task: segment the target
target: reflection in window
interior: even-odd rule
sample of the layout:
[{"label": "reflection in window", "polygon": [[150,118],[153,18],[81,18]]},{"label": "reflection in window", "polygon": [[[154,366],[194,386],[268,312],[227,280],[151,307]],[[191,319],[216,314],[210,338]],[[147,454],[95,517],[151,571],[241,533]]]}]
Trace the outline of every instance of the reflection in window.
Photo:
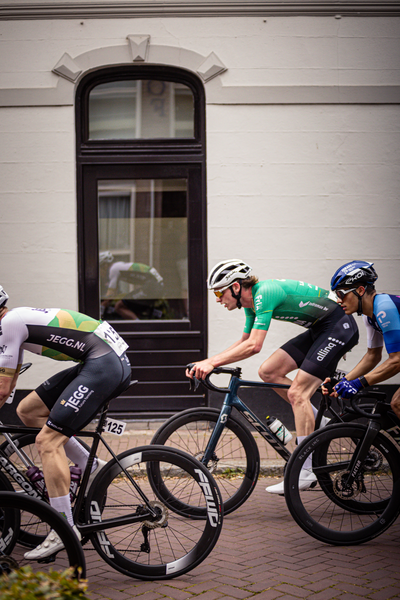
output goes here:
[{"label": "reflection in window", "polygon": [[187,225],[187,183],[185,179],[139,180],[104,180],[98,182],[100,295],[102,317],[108,320],[129,319],[188,319]]},{"label": "reflection in window", "polygon": [[98,85],[91,90],[89,97],[89,139],[96,140],[102,139],[171,138],[194,137],[194,101],[192,91],[185,85],[173,82],[157,80],[123,80]]}]

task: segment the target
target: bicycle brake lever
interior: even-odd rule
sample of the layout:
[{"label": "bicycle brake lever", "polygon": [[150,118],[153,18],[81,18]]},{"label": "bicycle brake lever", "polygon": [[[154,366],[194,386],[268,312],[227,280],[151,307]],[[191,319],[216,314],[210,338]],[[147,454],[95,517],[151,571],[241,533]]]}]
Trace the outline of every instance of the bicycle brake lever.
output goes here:
[{"label": "bicycle brake lever", "polygon": [[200,380],[195,377],[193,377],[193,378],[189,380],[189,390],[195,392],[198,388],[200,384]]}]

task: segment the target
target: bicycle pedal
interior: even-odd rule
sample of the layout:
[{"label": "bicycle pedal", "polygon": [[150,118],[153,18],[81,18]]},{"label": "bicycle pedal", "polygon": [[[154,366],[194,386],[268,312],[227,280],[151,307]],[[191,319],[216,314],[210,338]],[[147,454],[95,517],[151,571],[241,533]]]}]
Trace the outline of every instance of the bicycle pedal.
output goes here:
[{"label": "bicycle pedal", "polygon": [[57,552],[47,557],[40,559],[39,559],[36,561],[40,564],[49,564],[55,562]]}]

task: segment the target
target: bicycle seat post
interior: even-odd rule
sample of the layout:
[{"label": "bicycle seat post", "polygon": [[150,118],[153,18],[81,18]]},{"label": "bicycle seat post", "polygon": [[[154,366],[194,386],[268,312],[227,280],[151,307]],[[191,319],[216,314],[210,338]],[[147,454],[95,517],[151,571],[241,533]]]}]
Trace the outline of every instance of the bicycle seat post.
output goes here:
[{"label": "bicycle seat post", "polygon": [[96,431],[99,435],[100,434],[104,431],[106,423],[107,415],[108,410],[110,401],[109,401],[102,407],[98,423],[96,427]]}]

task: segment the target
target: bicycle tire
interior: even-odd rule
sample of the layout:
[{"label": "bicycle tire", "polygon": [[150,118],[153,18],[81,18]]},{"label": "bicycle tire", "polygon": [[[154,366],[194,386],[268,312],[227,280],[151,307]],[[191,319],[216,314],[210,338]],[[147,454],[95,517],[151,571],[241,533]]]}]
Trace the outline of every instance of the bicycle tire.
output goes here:
[{"label": "bicycle tire", "polygon": [[[156,445],[140,447],[123,452],[117,458],[128,471],[159,513],[159,520],[153,522],[117,525],[91,534],[91,541],[99,555],[111,566],[125,575],[144,580],[168,579],[182,575],[195,567],[205,559],[216,544],[222,528],[223,508],[217,485],[208,470],[194,458],[176,449]],[[134,513],[139,514],[145,503],[114,458],[98,474],[89,490],[85,511],[85,522],[91,523]],[[164,474],[163,483],[171,488],[171,504],[165,496],[165,488],[161,492],[151,486],[158,485],[149,479],[147,474],[150,463],[155,463]],[[190,512],[196,492],[199,507],[204,508],[205,519],[193,519]],[[174,503],[178,497],[181,505],[189,499],[187,494],[191,494],[186,516],[174,511]]]},{"label": "bicycle tire", "polygon": [[[224,508],[224,516],[238,509],[248,498],[254,490],[260,471],[260,457],[257,444],[250,432],[235,417],[229,416],[215,451],[215,457],[207,467],[215,479],[220,490]],[[220,410],[209,408],[196,408],[182,411],[169,419],[156,431],[150,444],[159,444],[179,449],[193,456],[201,461],[211,433],[215,426],[220,414]]]},{"label": "bicycle tire", "polygon": [[[20,527],[18,543],[28,548],[34,548],[44,541],[44,536],[37,534],[38,525],[37,520],[33,518],[32,519],[26,518]],[[14,443],[27,454],[31,461],[36,465],[40,465],[40,458],[35,443],[36,435],[31,433],[19,433],[11,436]],[[8,456],[19,471],[23,472],[27,469],[15,452],[11,444],[6,439],[0,446],[1,450]],[[15,482],[11,476],[9,477],[11,489],[21,490],[19,484]],[[89,451],[91,450],[83,440],[79,439],[79,442]],[[47,498],[40,498],[44,501],[47,502]]]},{"label": "bicycle tire", "polygon": [[[20,529],[20,513],[16,510],[0,507],[0,556],[2,553],[7,554],[12,550],[17,540]],[[0,471],[0,492],[13,492],[14,490],[7,477]]]},{"label": "bicycle tire", "polygon": [[[42,523],[48,525],[48,530],[53,529],[63,542],[67,556],[69,566],[74,568],[76,576],[85,577],[86,573],[85,559],[82,547],[76,535],[64,517],[57,511],[49,505],[42,501],[35,498],[30,497],[25,494],[17,494],[14,492],[0,492],[0,508],[4,510],[10,510],[29,513],[40,519]],[[14,552],[15,545],[9,545],[8,552],[18,565],[18,568],[29,562],[22,558],[21,554],[14,558]],[[40,568],[43,568],[41,564]]]},{"label": "bicycle tire", "polygon": [[[284,485],[286,502],[291,515],[302,529],[317,540],[334,545],[354,545],[370,541],[385,531],[394,521],[400,513],[400,456],[397,446],[384,434],[378,433],[371,446],[381,454],[385,461],[373,467],[361,465],[359,469],[360,479],[350,491],[343,485],[346,468],[350,462],[355,449],[355,445],[362,440],[367,430],[366,426],[357,423],[332,425],[313,433],[295,449],[287,465]],[[319,484],[311,489],[301,491],[298,484],[300,471],[312,452],[312,468]],[[361,511],[354,510],[354,502],[378,502],[382,495],[385,501],[380,510],[373,513],[369,510]],[[341,501],[337,502],[338,495]]]}]

